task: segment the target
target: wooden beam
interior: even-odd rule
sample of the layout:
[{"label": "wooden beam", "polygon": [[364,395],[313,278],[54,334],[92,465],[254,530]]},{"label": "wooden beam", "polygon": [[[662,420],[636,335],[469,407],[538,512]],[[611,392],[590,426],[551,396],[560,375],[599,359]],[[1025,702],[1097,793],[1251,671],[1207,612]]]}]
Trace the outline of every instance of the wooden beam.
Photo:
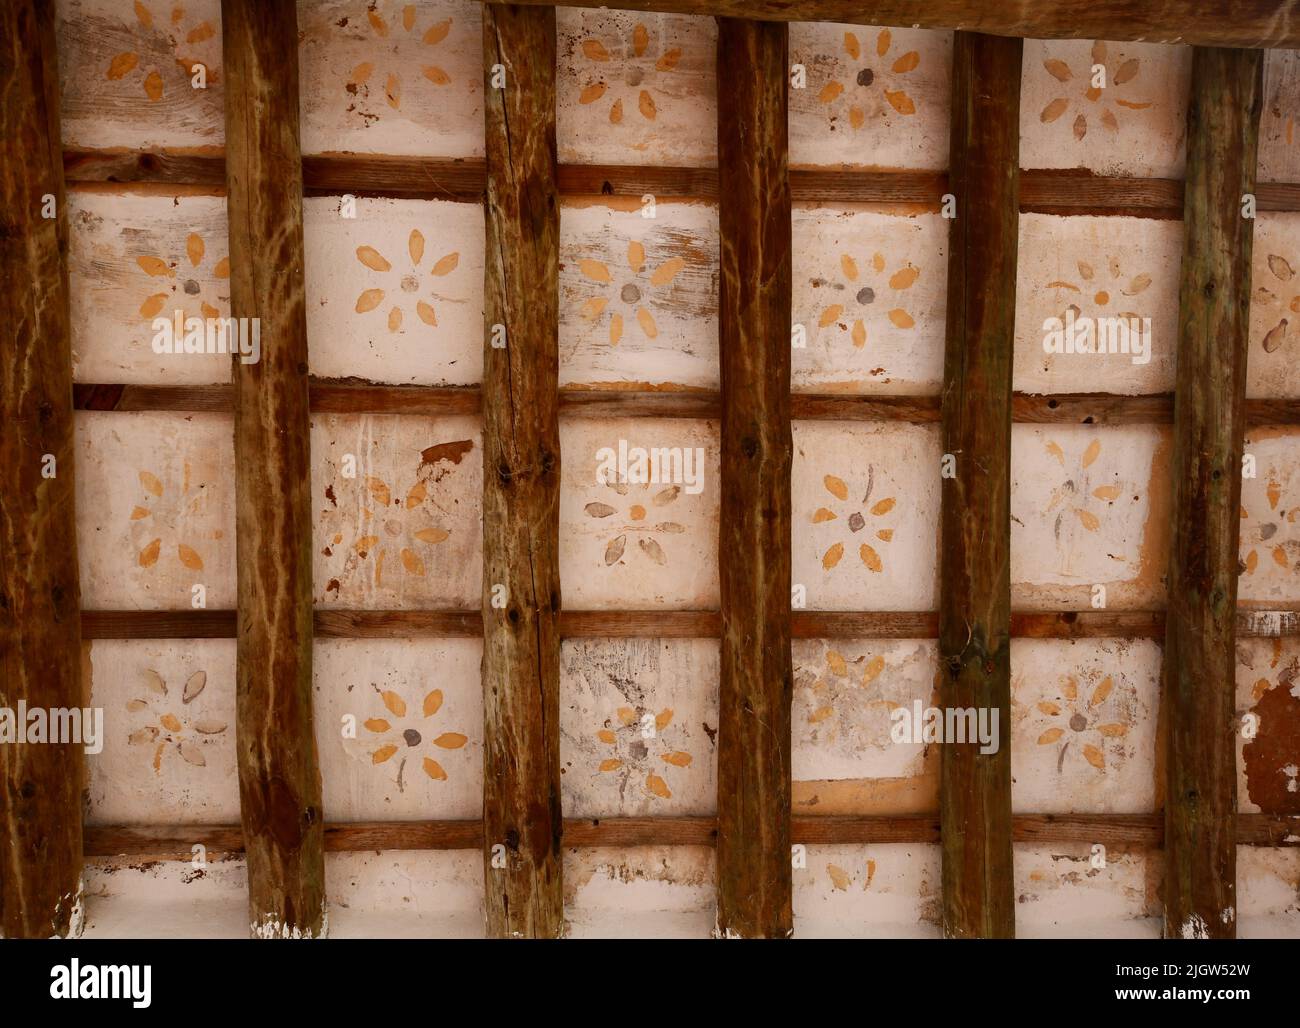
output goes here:
[{"label": "wooden beam", "polygon": [[[133,857],[160,860],[190,860],[193,846],[202,843],[210,857],[243,852],[243,833],[239,825],[154,826],[144,825],[87,826],[83,851],[87,858]],[[1013,841],[1046,845],[1068,844],[1158,849],[1163,845],[1163,814],[1024,814],[1013,816]],[[483,825],[478,819],[447,821],[351,822],[325,824],[326,852],[478,849],[483,843]],[[562,840],[565,847],[716,846],[717,824],[715,817],[690,817],[565,819]],[[895,815],[793,816],[790,833],[793,843],[825,845],[904,843],[937,845],[940,840],[939,816],[933,813]],[[1239,814],[1237,818],[1238,843],[1266,848],[1300,847],[1300,816]]]},{"label": "wooden beam", "polygon": [[793,453],[790,406],[792,241],[787,126],[788,27],[727,18],[718,21],[717,60],[720,259],[719,336],[721,379],[721,504],[719,538],[721,645],[718,751],[717,935],[726,938],[785,938],[793,932],[790,835],[792,659],[791,650],[791,472]]},{"label": "wooden beam", "polygon": [[1235,706],[1235,622],[1253,221],[1242,216],[1242,195],[1254,192],[1264,56],[1258,52],[1197,47],[1193,53],[1187,139],[1187,163],[1174,418],[1172,526],[1163,678],[1166,784],[1166,870],[1164,883],[1165,937],[1235,938],[1236,803]]},{"label": "wooden beam", "polygon": [[559,546],[560,450],[558,424],[558,256],[559,210],[556,189],[556,33],[554,9],[495,6],[483,9],[487,185],[483,399],[484,478],[483,527],[484,850],[488,936],[554,938],[563,933],[559,728],[560,607]]},{"label": "wooden beam", "polygon": [[941,745],[941,783],[943,923],[947,937],[1010,937],[1014,935],[1010,753],[1010,463],[1016,268],[1019,122],[1022,40],[959,32],[953,42],[950,188],[957,201],[950,232],[942,429],[943,460],[955,462],[942,481],[940,534],[939,659],[939,707],[946,710],[974,708],[998,717],[1000,743],[994,752],[983,754],[977,741]]},{"label": "wooden beam", "polygon": [[[334,153],[303,157],[305,195],[352,195],[436,199],[482,203],[486,171],[483,160]],[[1102,176],[1083,169],[1021,169],[1019,207],[1022,213],[1117,215],[1180,220],[1184,211],[1182,180]],[[178,150],[137,151],[121,148],[93,150],[70,148],[62,153],[68,183],[76,189],[118,185],[125,190],[156,186],[224,193],[224,154]],[[793,202],[926,205],[937,209],[947,188],[947,173],[904,169],[876,170],[808,167],[789,170]],[[559,164],[557,178],[560,195],[568,197],[657,195],[660,199],[676,198],[717,201],[719,173],[713,168]],[[1300,211],[1300,183],[1259,183],[1256,204],[1261,211]]]},{"label": "wooden beam", "polygon": [[59,86],[52,0],[15,0],[0,6],[0,279],[0,587],[0,706],[18,719],[19,740],[0,740],[0,934],[9,939],[80,935],[81,913],[83,747],[80,738],[64,743],[29,739],[20,704],[34,710],[83,709],[75,492],[70,319],[67,264],[68,225],[60,151]]},{"label": "wooden beam", "polygon": [[[480,387],[402,386],[314,379],[309,384],[311,412],[423,415],[427,416],[478,415],[481,410]],[[1095,425],[1170,424],[1173,419],[1173,394],[1136,395],[1081,393],[1077,394],[1012,394],[1012,419],[1014,423]],[[600,390],[560,389],[559,415],[569,418],[645,417],[717,420],[721,414],[720,394],[714,391]],[[233,407],[233,389],[227,385],[165,386],[77,383],[72,387],[77,410],[229,412]],[[891,421],[920,424],[940,422],[940,397],[924,395],[850,395],[795,392],[791,397],[792,420]],[[1256,398],[1245,400],[1246,427],[1300,426],[1300,398]]]},{"label": "wooden beam", "polygon": [[[332,609],[315,611],[314,622],[316,637],[351,638],[478,638],[482,636],[482,611],[432,610],[360,610]],[[560,611],[560,638],[721,638],[721,614],[716,611],[570,611]],[[178,610],[170,611],[82,611],[83,639],[169,639],[236,638],[236,619],[234,610]],[[1145,638],[1160,641],[1165,636],[1166,614],[1162,611],[1089,611],[1011,612],[1011,637],[1073,640],[1084,638]],[[791,634],[794,639],[929,639],[938,637],[938,615],[934,612],[886,611],[796,611],[791,614]],[[1277,638],[1300,636],[1300,611],[1239,608],[1236,617],[1236,637]]]},{"label": "wooden beam", "polygon": [[298,35],[295,0],[222,0],[222,16],[232,317],[260,318],[262,353],[258,364],[233,360],[238,634],[236,681],[237,749],[242,821],[247,845],[250,929],[255,937],[319,938],[326,932],[321,785],[312,715],[312,517],[299,117]]},{"label": "wooden beam", "polygon": [[[915,0],[719,0],[620,0],[620,9],[660,13],[755,19],[769,21],[830,22],[973,32],[1025,39],[1101,39],[1228,46],[1246,48],[1300,48],[1300,2],[1296,0],[1055,0],[1050,4],[1037,0],[928,0],[922,3]],[[568,6],[594,8],[608,7],[606,0],[575,0]],[[549,0],[521,0],[526,4],[543,5]]]}]

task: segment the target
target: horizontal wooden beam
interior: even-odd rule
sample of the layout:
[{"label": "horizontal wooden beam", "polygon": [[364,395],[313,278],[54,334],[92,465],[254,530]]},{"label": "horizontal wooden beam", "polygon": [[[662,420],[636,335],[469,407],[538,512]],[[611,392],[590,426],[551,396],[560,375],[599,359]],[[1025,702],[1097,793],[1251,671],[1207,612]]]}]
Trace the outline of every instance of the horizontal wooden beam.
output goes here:
[{"label": "horizontal wooden beam", "polygon": [[[483,160],[336,154],[303,157],[304,192],[310,196],[377,196],[482,203],[485,187],[485,166]],[[1183,216],[1183,183],[1178,180],[1096,175],[1081,169],[1023,169],[1020,174],[1019,208],[1022,213],[1117,215],[1179,219]],[[66,177],[71,188],[104,185],[198,187],[219,192],[225,187],[223,154],[177,150],[139,151],[67,149],[63,154]],[[790,170],[790,194],[795,203],[864,203],[937,206],[948,189],[947,174],[935,171],[796,168]],[[560,165],[556,171],[559,194],[570,197],[655,195],[659,199],[684,198],[717,201],[718,170],[704,167],[646,167],[614,165]],[[1256,189],[1258,211],[1300,211],[1300,183],[1260,183]]]},{"label": "horizontal wooden beam", "polygon": [[[447,610],[315,610],[314,635],[327,638],[478,638],[482,636],[480,612]],[[563,638],[721,638],[721,617],[718,611],[572,611],[560,612],[560,633]],[[121,611],[82,611],[82,634],[85,639],[190,639],[235,637],[235,612],[228,610]],[[1166,614],[1162,611],[1089,611],[1011,612],[1011,636],[1019,638],[1070,639],[1091,638],[1163,638]],[[799,610],[792,612],[792,637],[798,639],[892,639],[937,638],[939,624],[935,612],[861,611],[836,612]],[[1240,637],[1276,638],[1300,636],[1300,611],[1238,608],[1236,634]]]},{"label": "horizontal wooden beam", "polygon": [[[309,386],[312,413],[390,414],[431,416],[476,415],[481,411],[480,387],[396,386],[314,379]],[[1014,423],[1099,425],[1172,424],[1172,394],[1130,395],[1090,393],[1045,395],[1017,394],[1012,398]],[[560,389],[560,415],[570,418],[642,417],[717,420],[720,413],[719,393],[712,391],[593,390]],[[82,383],[74,385],[74,405],[77,410],[130,411],[226,412],[234,410],[230,385],[174,386]],[[939,396],[857,396],[795,392],[791,397],[792,420],[939,422]],[[1300,425],[1300,398],[1246,400],[1246,427]]]},{"label": "horizontal wooden beam", "polygon": [[[871,4],[859,0],[620,0],[619,8],[648,12],[777,21],[827,22],[975,32],[991,35],[1038,39],[1099,39],[1193,44],[1245,48],[1300,48],[1300,2],[1296,0],[1052,0],[1008,0],[998,3],[985,0],[872,0]],[[575,0],[570,6],[593,8],[608,7],[604,0]],[[548,0],[518,0],[526,5],[544,5]]]},{"label": "horizontal wooden beam", "polygon": [[[194,845],[204,845],[208,857],[242,853],[243,835],[240,826],[88,826],[83,836],[86,858],[126,857],[190,861]],[[1018,843],[1055,844],[1071,843],[1155,849],[1163,845],[1163,815],[1155,814],[1022,814],[1013,816],[1013,840]],[[324,836],[326,852],[476,849],[482,845],[482,821],[475,820],[326,823]],[[564,819],[562,842],[568,847],[713,846],[716,841],[716,818],[696,817]],[[936,814],[792,817],[792,843],[808,845],[938,844],[940,818]],[[1237,841],[1242,845],[1286,848],[1300,846],[1300,816],[1237,814]]]}]

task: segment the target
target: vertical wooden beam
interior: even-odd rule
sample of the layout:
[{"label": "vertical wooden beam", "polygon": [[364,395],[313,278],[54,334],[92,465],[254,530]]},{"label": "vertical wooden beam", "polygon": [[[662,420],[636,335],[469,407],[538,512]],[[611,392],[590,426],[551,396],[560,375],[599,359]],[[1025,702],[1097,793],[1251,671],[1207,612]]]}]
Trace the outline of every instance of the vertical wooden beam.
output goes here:
[{"label": "vertical wooden beam", "polygon": [[1254,192],[1263,60],[1261,51],[1194,48],[1188,121],[1184,227],[1174,419],[1172,534],[1162,692],[1167,727],[1164,892],[1166,937],[1228,938],[1235,937],[1236,799],[1235,740],[1235,618],[1253,218],[1243,217],[1243,195]]},{"label": "vertical wooden beam", "polygon": [[560,587],[558,560],[560,461],[558,421],[558,196],[556,182],[556,34],[554,9],[484,5],[485,132],[487,165],[484,371],[482,395],[484,444],[483,585],[485,752],[484,829],[487,931],[490,937],[556,937],[563,933],[559,727]]},{"label": "vertical wooden beam", "polygon": [[222,0],[223,57],[226,80],[226,151],[232,315],[260,319],[261,358],[256,364],[234,359],[237,565],[238,571],[237,739],[242,821],[245,838],[252,934],[261,937],[320,937],[326,932],[321,785],[312,715],[312,533],[299,106],[298,41],[295,0]]},{"label": "vertical wooden beam", "polygon": [[[74,499],[74,436],[67,264],[68,231],[62,162],[53,0],[11,0],[0,6],[0,426],[0,708],[82,708],[80,605]],[[7,939],[79,935],[82,858],[81,794],[84,760],[81,744],[0,743],[0,930]]]},{"label": "vertical wooden beam", "polygon": [[719,333],[721,372],[721,509],[719,541],[722,633],[718,762],[717,935],[729,938],[788,937],[792,931],[792,885],[790,833],[792,660],[791,655],[791,491],[792,439],[790,418],[791,310],[791,203],[788,177],[787,114],[788,36],[785,24],[718,19],[718,140],[721,254]]},{"label": "vertical wooden beam", "polygon": [[949,183],[957,208],[951,225],[941,449],[955,460],[955,475],[941,481],[940,708],[997,711],[999,737],[997,752],[981,755],[979,744],[946,742],[941,746],[941,807],[943,926],[948,937],[1010,937],[1014,935],[1011,829],[1010,732],[1010,540],[1009,479],[1012,377],[1018,226],[1019,98],[1023,41],[958,31],[954,37]]}]

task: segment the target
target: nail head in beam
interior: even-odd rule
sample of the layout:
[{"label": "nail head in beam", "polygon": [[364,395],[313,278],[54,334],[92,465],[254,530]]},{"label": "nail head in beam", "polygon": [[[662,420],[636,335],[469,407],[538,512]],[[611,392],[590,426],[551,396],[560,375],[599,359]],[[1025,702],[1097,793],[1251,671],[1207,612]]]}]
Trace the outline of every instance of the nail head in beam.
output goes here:
[{"label": "nail head in beam", "polygon": [[1254,192],[1264,55],[1254,50],[1193,49],[1187,137],[1187,162],[1174,415],[1172,523],[1163,676],[1166,782],[1164,903],[1166,937],[1235,938],[1236,803],[1235,682],[1235,635],[1253,220],[1242,216],[1242,194]]},{"label": "nail head in beam", "polygon": [[[0,6],[0,234],[0,544],[0,593],[5,611],[0,621],[0,703],[12,710],[22,703],[34,709],[83,708],[76,523],[70,315],[66,259],[68,223],[60,150],[59,95],[53,2],[13,0]],[[84,747],[74,741],[44,744],[0,743],[0,934],[9,939],[67,937],[80,934],[82,858],[81,791]]]},{"label": "nail head in beam", "polygon": [[554,8],[495,6],[483,8],[485,138],[487,179],[482,411],[484,476],[483,519],[484,861],[488,937],[555,938],[563,933],[559,727],[560,602],[559,551],[560,452],[558,424],[558,258],[559,212],[556,184],[556,25]]},{"label": "nail head in beam", "polygon": [[719,539],[721,642],[718,753],[717,935],[727,938],[785,938],[792,933],[792,872],[790,850],[792,658],[791,653],[791,469],[793,456],[790,395],[792,250],[787,115],[788,29],[782,24],[724,18],[718,20],[718,130],[720,251],[719,338],[721,381],[721,505]]},{"label": "nail head in beam", "polygon": [[939,625],[939,707],[946,709],[996,713],[1004,741],[993,753],[981,753],[977,742],[941,746],[941,786],[943,927],[948,937],[1004,938],[1014,936],[1010,749],[1004,739],[1010,728],[1010,472],[1015,299],[1018,235],[1018,154],[1022,40],[958,31],[953,42],[950,190],[956,198],[956,218],[950,222],[947,316],[941,437],[945,460],[953,460],[951,475],[941,483]]},{"label": "nail head in beam", "polygon": [[231,317],[260,319],[261,359],[255,363],[233,362],[237,589],[236,734],[242,822],[246,841],[250,924],[254,937],[321,938],[326,926],[321,781],[312,716],[312,511],[299,114],[297,0],[222,0],[222,12],[231,306]]}]

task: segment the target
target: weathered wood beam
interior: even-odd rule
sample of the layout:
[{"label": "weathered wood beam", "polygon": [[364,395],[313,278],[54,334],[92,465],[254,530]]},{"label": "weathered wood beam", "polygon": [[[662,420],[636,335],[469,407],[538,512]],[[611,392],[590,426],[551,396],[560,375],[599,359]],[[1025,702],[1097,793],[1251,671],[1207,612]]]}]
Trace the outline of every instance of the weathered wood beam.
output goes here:
[{"label": "weathered wood beam", "polygon": [[[308,385],[312,413],[359,413],[439,416],[480,414],[480,387],[396,386],[313,378]],[[1016,393],[1012,399],[1012,420],[1016,423],[1102,425],[1173,423],[1173,394],[1130,395],[1095,393],[1037,395]],[[720,394],[714,391],[596,390],[565,388],[560,390],[559,415],[569,418],[608,418],[641,417],[716,420],[720,415]],[[233,408],[233,390],[229,385],[163,386],[75,383],[72,389],[77,410],[228,412]],[[791,420],[892,421],[911,423],[938,423],[942,414],[939,395],[854,396],[795,392],[791,397]],[[1300,426],[1300,398],[1253,399],[1245,401],[1246,426]]]},{"label": "weathered wood beam", "polygon": [[790,406],[792,245],[787,116],[788,34],[787,26],[726,18],[718,21],[717,60],[720,259],[719,336],[721,379],[721,504],[719,538],[721,645],[718,753],[717,936],[728,938],[784,938],[792,934],[792,872],[790,844],[792,659],[791,652],[791,470],[793,454]]},{"label": "weathered wood beam", "polygon": [[[34,711],[83,708],[74,476],[74,437],[67,253],[68,227],[60,153],[59,86],[52,0],[14,0],[0,7],[0,426],[0,706],[17,719],[20,703]],[[15,726],[21,740],[0,740],[0,934],[7,938],[75,937],[81,929],[83,747],[80,739],[61,743],[28,739],[26,717]]]},{"label": "weathered wood beam", "polygon": [[261,360],[255,364],[233,359],[238,633],[236,684],[237,750],[242,820],[246,841],[251,933],[256,937],[320,938],[326,930],[321,783],[312,716],[312,522],[299,114],[298,38],[296,0],[222,0],[222,15],[232,317],[261,319]]},{"label": "weathered wood beam", "polygon": [[[664,13],[780,21],[827,22],[966,31],[1017,38],[1051,39],[1094,38],[1250,48],[1300,48],[1300,2],[1296,0],[1054,0],[1050,3],[1039,0],[843,0],[619,0],[619,9]],[[568,6],[598,8],[609,6],[604,0],[574,0]],[[548,0],[520,0],[525,4],[542,5]]]},{"label": "weathered wood beam", "polygon": [[[478,638],[483,634],[480,610],[404,610],[400,611],[332,609],[315,611],[315,636],[339,638]],[[570,611],[560,611],[560,638],[721,638],[721,617],[718,611]],[[179,610],[171,611],[82,611],[83,639],[161,639],[236,638],[236,619],[234,610]],[[1088,611],[1012,612],[1010,622],[1012,638],[1143,638],[1163,640],[1166,624],[1165,611]],[[791,632],[794,639],[925,639],[938,637],[938,613],[898,611],[852,611],[836,612],[797,610],[792,613]],[[1300,636],[1300,611],[1239,608],[1236,617],[1236,637],[1275,638]]]},{"label": "weathered wood beam", "polygon": [[[83,851],[87,858],[126,857],[189,861],[195,844],[203,844],[210,858],[243,851],[243,833],[239,825],[155,826],[146,825],[87,826]],[[1092,845],[1156,849],[1162,847],[1164,822],[1162,814],[1025,814],[1013,817],[1013,840],[1020,843]],[[479,849],[483,842],[483,825],[479,820],[449,821],[349,822],[325,824],[325,847],[328,852]],[[566,818],[562,843],[568,847],[716,846],[717,826],[715,817]],[[937,845],[941,839],[938,814],[908,814],[904,815],[793,816],[790,836],[793,843],[827,845],[901,843]],[[1238,843],[1242,845],[1284,848],[1300,846],[1300,816],[1237,814]]]},{"label": "weathered wood beam", "polygon": [[[482,203],[486,171],[483,160],[370,155],[341,153],[304,156],[305,195],[352,195],[436,199]],[[1182,180],[1103,176],[1081,169],[1021,169],[1019,204],[1021,212],[1139,216],[1180,220],[1183,212]],[[224,192],[224,155],[179,151],[153,151],[68,149],[62,153],[68,185],[80,189],[168,187],[213,192]],[[791,168],[789,177],[793,202],[921,204],[937,208],[948,189],[946,172],[900,169],[878,170],[829,168]],[[699,167],[639,167],[632,165],[560,165],[556,174],[560,195],[568,197],[655,195],[660,198],[718,199],[718,170]],[[1258,211],[1300,211],[1300,184],[1275,182],[1258,184]]]},{"label": "weathered wood beam", "polygon": [[981,754],[978,741],[941,745],[941,783],[943,926],[949,937],[1011,937],[1014,933],[1010,753],[1010,464],[1016,268],[1019,122],[1022,40],[959,31],[953,41],[950,189],[957,201],[950,232],[941,450],[955,464],[942,482],[939,617],[939,707],[950,710],[974,708],[996,712],[1001,740],[994,753]]},{"label": "weathered wood beam", "polygon": [[1172,526],[1163,676],[1166,784],[1166,867],[1164,891],[1166,937],[1235,938],[1236,803],[1235,708],[1235,623],[1253,220],[1243,216],[1243,195],[1254,192],[1264,56],[1257,52],[1196,47],[1193,53],[1187,139],[1187,161],[1174,418]]},{"label": "weathered wood beam", "polygon": [[560,472],[558,417],[558,254],[559,210],[556,186],[556,33],[554,9],[494,6],[483,11],[487,188],[486,225],[484,361],[482,396],[484,455],[483,534],[484,846],[488,936],[554,938],[563,933],[559,729],[560,588],[558,556]]}]

